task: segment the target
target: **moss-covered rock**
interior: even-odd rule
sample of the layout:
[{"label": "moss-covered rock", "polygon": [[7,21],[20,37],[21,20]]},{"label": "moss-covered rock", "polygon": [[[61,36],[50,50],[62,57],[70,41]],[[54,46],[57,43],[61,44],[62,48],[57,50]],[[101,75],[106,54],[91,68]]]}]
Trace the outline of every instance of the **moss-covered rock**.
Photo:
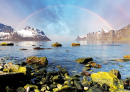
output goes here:
[{"label": "moss-covered rock", "polygon": [[26,59],[26,63],[30,63],[39,64],[46,66],[48,65],[48,61],[46,57],[37,57],[31,56],[33,57],[29,57]]},{"label": "moss-covered rock", "polygon": [[9,72],[7,73],[14,72],[19,73],[23,73],[28,76],[31,76],[31,71],[29,67],[22,67],[18,65],[10,64],[5,64],[4,67],[3,72]]},{"label": "moss-covered rock", "polygon": [[59,47],[63,46],[59,43],[57,42],[51,45],[51,46],[55,47]]},{"label": "moss-covered rock", "polygon": [[119,79],[121,79],[121,75],[119,71],[115,69],[113,69],[108,72],[112,74],[113,74]]},{"label": "moss-covered rock", "polygon": [[87,57],[89,58],[80,58],[74,61],[79,63],[82,64],[87,64],[88,62],[93,60],[92,57]]},{"label": "moss-covered rock", "polygon": [[98,73],[93,73],[91,74],[91,78],[93,82],[96,82],[100,84],[104,84],[104,83],[111,87],[111,88],[116,89],[121,88],[119,89],[124,89],[123,83],[121,83],[121,81],[113,74],[106,72],[96,72]]},{"label": "moss-covered rock", "polygon": [[72,43],[71,46],[80,46],[80,43]]},{"label": "moss-covered rock", "polygon": [[13,46],[15,44],[11,43],[8,43],[4,42],[0,44],[0,46]]},{"label": "moss-covered rock", "polygon": [[124,55],[125,60],[126,59],[130,59],[130,55]]}]

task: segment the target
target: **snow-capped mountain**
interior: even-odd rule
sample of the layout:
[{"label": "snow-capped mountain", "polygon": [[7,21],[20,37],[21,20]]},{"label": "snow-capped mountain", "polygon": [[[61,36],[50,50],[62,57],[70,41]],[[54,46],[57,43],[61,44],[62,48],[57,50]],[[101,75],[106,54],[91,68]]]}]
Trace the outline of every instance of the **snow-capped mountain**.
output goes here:
[{"label": "snow-capped mountain", "polygon": [[50,41],[50,39],[45,35],[43,31],[33,28],[32,28],[28,26],[27,27],[23,29],[18,31],[14,31],[14,29],[12,27],[1,24],[0,25],[0,40],[13,40],[24,41],[22,40],[27,41]]}]

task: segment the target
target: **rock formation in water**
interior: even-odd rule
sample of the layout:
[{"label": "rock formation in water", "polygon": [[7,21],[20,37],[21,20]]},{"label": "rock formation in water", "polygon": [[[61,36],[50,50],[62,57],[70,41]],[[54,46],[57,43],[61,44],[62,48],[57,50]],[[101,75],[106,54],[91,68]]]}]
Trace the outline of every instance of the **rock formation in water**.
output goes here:
[{"label": "rock formation in water", "polygon": [[11,26],[7,26],[3,24],[0,24],[0,40],[2,40],[6,41],[4,40],[9,41],[50,41],[50,39],[45,35],[43,31],[36,29],[32,28],[28,26],[25,28],[19,31],[15,31]]},{"label": "rock formation in water", "polygon": [[125,41],[130,40],[130,24],[126,26],[119,30],[113,30],[107,31],[104,29],[103,29],[100,31],[96,32],[92,32],[82,36],[79,36],[75,39],[78,41]]}]

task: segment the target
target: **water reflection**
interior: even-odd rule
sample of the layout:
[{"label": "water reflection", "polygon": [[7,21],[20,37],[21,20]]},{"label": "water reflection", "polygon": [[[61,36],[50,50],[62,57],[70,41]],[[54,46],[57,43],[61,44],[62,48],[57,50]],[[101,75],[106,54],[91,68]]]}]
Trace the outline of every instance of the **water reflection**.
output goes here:
[{"label": "water reflection", "polygon": [[118,46],[122,44],[125,44],[130,45],[130,41],[77,41],[82,45],[108,45],[112,46],[113,45]]}]

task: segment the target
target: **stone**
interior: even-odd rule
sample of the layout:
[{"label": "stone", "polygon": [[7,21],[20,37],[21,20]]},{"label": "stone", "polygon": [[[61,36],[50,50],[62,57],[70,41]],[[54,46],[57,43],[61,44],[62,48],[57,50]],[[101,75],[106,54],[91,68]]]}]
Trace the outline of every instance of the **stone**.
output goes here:
[{"label": "stone", "polygon": [[90,76],[93,82],[96,82],[100,84],[104,84],[104,83],[111,87],[112,88],[116,90],[116,89],[121,88],[119,89],[124,89],[123,83],[121,83],[121,82],[114,74],[106,72],[99,72],[95,73],[92,73]]},{"label": "stone", "polygon": [[104,92],[102,90],[94,86],[90,88],[87,92]]},{"label": "stone", "polygon": [[54,87],[53,92],[78,92],[74,90],[76,89],[67,85],[65,85],[63,86],[59,89],[60,88],[55,88]]},{"label": "stone", "polygon": [[126,59],[130,59],[130,55],[124,55],[125,60]]},{"label": "stone", "polygon": [[64,80],[61,75],[57,75],[53,77],[53,82],[63,83],[64,81]]},{"label": "stone", "polygon": [[15,44],[11,43],[8,43],[4,42],[0,44],[0,46],[13,46]]},{"label": "stone", "polygon": [[34,89],[32,90],[38,89],[38,86],[29,84],[27,84],[23,87],[27,90],[29,88]]},{"label": "stone", "polygon": [[26,92],[25,88],[21,87],[20,86],[17,90],[17,92]]},{"label": "stone", "polygon": [[82,71],[81,75],[84,76],[90,76],[91,74],[85,71]]},{"label": "stone", "polygon": [[20,73],[24,73],[25,76],[26,74],[29,78],[31,75],[31,71],[29,67],[22,67],[18,65],[10,64],[5,64],[4,67],[3,72],[9,72],[7,73],[13,72]]},{"label": "stone", "polygon": [[93,60],[92,57],[87,57],[89,58],[80,58],[74,61],[79,63],[82,64],[87,64],[88,62]]},{"label": "stone", "polygon": [[26,63],[39,64],[46,66],[48,65],[48,61],[46,57],[37,57],[31,56],[33,57],[29,57],[26,59]]},{"label": "stone", "polygon": [[29,50],[27,49],[21,48],[23,49],[19,49],[22,50]]},{"label": "stone", "polygon": [[51,46],[55,47],[59,47],[63,46],[59,43],[57,42],[51,45]]},{"label": "stone", "polygon": [[37,50],[42,50],[53,49],[51,48],[46,48],[36,47],[32,49]]},{"label": "stone", "polygon": [[72,43],[71,46],[80,46],[80,43]]},{"label": "stone", "polygon": [[74,85],[78,88],[76,89],[82,90],[83,90],[83,89],[80,83],[76,80],[74,80]]},{"label": "stone", "polygon": [[121,75],[119,71],[115,69],[113,69],[109,71],[109,73],[114,74],[116,76],[117,76],[118,79],[121,79]]}]

